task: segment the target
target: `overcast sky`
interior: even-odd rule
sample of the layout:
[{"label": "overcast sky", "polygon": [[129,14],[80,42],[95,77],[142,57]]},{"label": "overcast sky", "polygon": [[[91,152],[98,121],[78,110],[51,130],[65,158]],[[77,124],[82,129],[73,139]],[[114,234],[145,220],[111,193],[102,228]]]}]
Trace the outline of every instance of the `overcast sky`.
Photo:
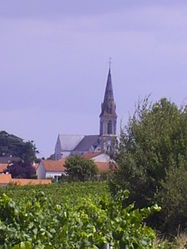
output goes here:
[{"label": "overcast sky", "polygon": [[179,105],[187,104],[187,1],[173,0],[101,0],[34,0],[30,1],[20,0],[0,0],[0,115],[0,129],[19,136],[27,140],[34,140],[41,156],[47,156],[53,153],[58,133],[67,134],[97,134],[99,130],[99,118],[101,103],[103,99],[108,69],[108,59],[112,56],[112,78],[118,116],[118,132],[121,119],[125,125],[129,115],[133,113],[135,104],[139,98],[143,98],[150,93],[152,101],[158,100],[165,96]]}]

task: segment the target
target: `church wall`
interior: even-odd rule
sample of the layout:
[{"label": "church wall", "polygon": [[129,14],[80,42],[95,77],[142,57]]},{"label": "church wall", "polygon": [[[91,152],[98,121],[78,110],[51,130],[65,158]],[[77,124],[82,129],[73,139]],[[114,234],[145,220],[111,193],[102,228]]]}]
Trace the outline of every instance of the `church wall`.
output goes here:
[{"label": "church wall", "polygon": [[61,158],[59,159],[63,158],[67,158],[66,157],[70,156],[70,155],[72,151],[62,151],[61,154]]}]

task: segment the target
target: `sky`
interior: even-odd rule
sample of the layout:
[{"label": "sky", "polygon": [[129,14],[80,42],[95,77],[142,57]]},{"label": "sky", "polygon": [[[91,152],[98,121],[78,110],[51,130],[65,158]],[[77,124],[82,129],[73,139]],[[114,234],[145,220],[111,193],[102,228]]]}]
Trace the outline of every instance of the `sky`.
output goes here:
[{"label": "sky", "polygon": [[26,140],[33,140],[37,148],[40,152],[39,156],[47,157],[53,153],[58,134],[99,134],[99,116],[104,95],[109,65],[109,57],[112,57],[111,73],[118,117],[118,134],[120,125],[126,125],[129,115],[133,114],[137,101],[150,94],[153,102],[165,97],[174,102],[179,106],[187,104],[187,1],[173,0],[78,0],[34,0],[30,1],[20,0],[0,0],[0,129],[16,135]]}]

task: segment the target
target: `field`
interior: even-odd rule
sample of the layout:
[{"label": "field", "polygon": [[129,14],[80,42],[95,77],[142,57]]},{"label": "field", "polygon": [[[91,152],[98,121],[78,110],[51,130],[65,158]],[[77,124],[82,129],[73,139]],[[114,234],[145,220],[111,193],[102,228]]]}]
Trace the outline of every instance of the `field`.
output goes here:
[{"label": "field", "polygon": [[128,191],[122,192],[114,199],[110,196],[107,184],[103,182],[94,182],[90,183],[77,183],[55,184],[47,186],[24,186],[26,187],[12,186],[4,187],[0,188],[0,248],[17,248],[36,249],[63,248],[71,249],[76,248],[89,249],[104,248],[108,244],[112,245],[115,249],[121,248],[148,249],[157,248],[161,249],[168,248],[180,248],[165,242],[155,243],[156,239],[154,231],[150,228],[143,225],[143,219],[153,212],[158,211],[159,208],[155,206],[149,209],[137,210],[133,210],[133,205],[123,209],[122,203],[128,196]]},{"label": "field", "polygon": [[10,186],[0,188],[0,196],[4,193],[8,195],[10,197],[17,203],[21,202],[25,202],[25,200],[29,199],[32,197],[37,193],[41,191],[46,195],[49,200],[50,198],[54,205],[59,204],[68,203],[68,205],[74,204],[78,201],[80,197],[84,198],[85,197],[90,197],[93,201],[95,200],[100,196],[106,195],[109,197],[110,195],[108,187],[106,183],[104,182],[80,183],[82,182],[78,183],[74,182],[76,183],[55,184],[49,185],[31,186],[27,186],[21,187],[22,186],[8,185]]}]

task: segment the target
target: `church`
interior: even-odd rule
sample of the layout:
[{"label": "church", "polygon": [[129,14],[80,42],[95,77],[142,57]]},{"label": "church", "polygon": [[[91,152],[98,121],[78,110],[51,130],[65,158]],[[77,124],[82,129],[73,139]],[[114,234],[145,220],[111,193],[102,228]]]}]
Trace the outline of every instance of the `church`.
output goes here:
[{"label": "church", "polygon": [[99,135],[67,135],[59,134],[56,143],[54,157],[55,155],[55,160],[60,160],[58,159],[64,158],[71,155],[82,155],[89,152],[95,152],[106,153],[110,155],[114,152],[116,145],[117,138],[116,135],[116,126],[117,122],[116,105],[114,99],[113,89],[112,85],[111,70],[109,66],[109,69],[105,91],[103,103],[101,105],[101,112],[99,116],[100,122]]}]

